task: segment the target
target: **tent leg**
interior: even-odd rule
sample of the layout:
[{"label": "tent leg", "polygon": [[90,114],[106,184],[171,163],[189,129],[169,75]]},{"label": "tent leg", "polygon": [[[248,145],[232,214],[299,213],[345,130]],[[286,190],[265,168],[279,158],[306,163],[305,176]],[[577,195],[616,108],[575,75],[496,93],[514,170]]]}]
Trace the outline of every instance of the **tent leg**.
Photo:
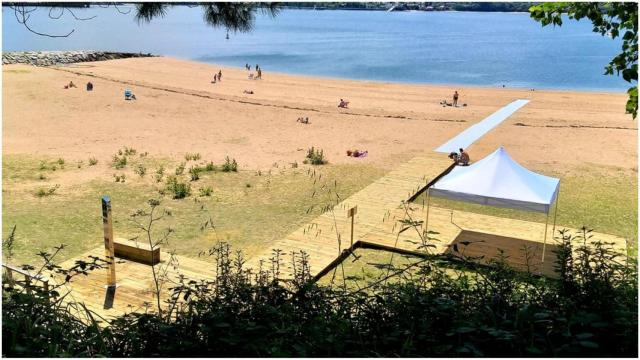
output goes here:
[{"label": "tent leg", "polygon": [[554,213],[554,217],[552,231],[552,240],[555,236],[555,231],[557,216],[558,209],[559,195],[559,191],[561,190],[558,190],[558,193],[556,197],[556,201]]},{"label": "tent leg", "polygon": [[429,241],[428,230],[429,217],[430,203],[430,189],[427,189],[427,210],[425,222],[425,237],[424,242],[425,242],[424,246]]},{"label": "tent leg", "polygon": [[546,243],[548,226],[549,214],[548,212],[547,215],[545,225],[544,238],[542,254],[542,260],[541,258],[542,264],[544,264],[545,254]]}]

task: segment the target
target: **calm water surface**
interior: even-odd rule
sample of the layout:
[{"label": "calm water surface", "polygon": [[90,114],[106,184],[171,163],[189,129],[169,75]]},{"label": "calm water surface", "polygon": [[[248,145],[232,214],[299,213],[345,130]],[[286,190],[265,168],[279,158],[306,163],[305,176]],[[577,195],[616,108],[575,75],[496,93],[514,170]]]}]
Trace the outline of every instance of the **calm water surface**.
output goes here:
[{"label": "calm water surface", "polygon": [[70,37],[59,39],[41,37],[30,33],[17,23],[12,10],[3,7],[3,51],[32,50],[78,50],[85,49],[148,52],[187,59],[242,67],[245,63],[258,64],[267,72],[271,71],[342,78],[418,83],[463,84],[469,85],[588,90],[624,91],[629,85],[620,78],[603,75],[604,67],[620,50],[620,42],[592,32],[590,22],[567,21],[561,28],[543,28],[523,13],[422,12],[329,11],[285,10],[275,18],[259,15],[254,31],[248,34],[232,34],[226,39],[226,31],[205,26],[199,8],[177,7],[170,9],[167,17],[140,26],[133,20],[133,12],[124,16],[111,8],[105,9],[96,7],[75,11],[78,16],[98,16],[90,21],[75,21],[68,12],[59,20],[49,20],[46,7],[32,14],[33,28],[51,33],[63,33],[76,29]]}]

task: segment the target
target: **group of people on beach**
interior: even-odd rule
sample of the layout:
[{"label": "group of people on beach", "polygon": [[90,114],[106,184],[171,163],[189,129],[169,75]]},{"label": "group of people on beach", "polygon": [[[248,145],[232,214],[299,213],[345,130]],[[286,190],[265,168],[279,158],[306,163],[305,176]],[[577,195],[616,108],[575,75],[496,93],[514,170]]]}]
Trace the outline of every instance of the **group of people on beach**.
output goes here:
[{"label": "group of people on beach", "polygon": [[[447,106],[458,107],[459,93],[455,90],[453,96],[453,101],[451,102],[446,101],[448,100],[443,100],[439,103],[444,107]],[[461,106],[467,106],[467,104],[465,103]]]},{"label": "group of people on beach", "polygon": [[212,83],[221,82],[222,77],[222,73],[220,69],[219,72],[216,74],[214,74],[213,81],[210,82]]},{"label": "group of people on beach", "polygon": [[[74,81],[70,81],[69,84],[63,86],[65,87],[62,88],[66,89],[77,88],[77,86],[72,82]],[[88,91],[92,91],[93,89],[93,85],[91,82],[87,82],[86,86],[86,90]]]},{"label": "group of people on beach", "polygon": [[[255,65],[255,71],[257,72],[257,76],[256,74],[255,77],[253,73],[249,74],[249,79],[252,80],[257,80],[262,78],[262,71],[258,64]],[[247,63],[245,66],[245,67],[247,71],[251,71],[251,66]]]},{"label": "group of people on beach", "polygon": [[304,118],[305,117],[299,117],[297,120],[297,122],[299,122],[303,124],[309,124],[309,119],[308,117]]},{"label": "group of people on beach", "polygon": [[448,157],[453,160],[456,165],[467,166],[469,165],[470,159],[470,158],[467,152],[465,152],[463,148],[459,148],[460,153],[455,152],[451,152]]}]

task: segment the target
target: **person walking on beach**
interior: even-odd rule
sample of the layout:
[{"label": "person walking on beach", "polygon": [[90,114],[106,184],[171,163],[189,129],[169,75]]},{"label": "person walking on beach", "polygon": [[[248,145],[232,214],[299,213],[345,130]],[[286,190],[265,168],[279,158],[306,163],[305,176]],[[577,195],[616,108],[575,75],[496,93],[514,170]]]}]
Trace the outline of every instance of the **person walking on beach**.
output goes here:
[{"label": "person walking on beach", "polygon": [[222,74],[221,70],[219,70],[218,75],[218,81],[221,82]]},{"label": "person walking on beach", "polygon": [[256,63],[255,70],[257,71],[259,69],[259,65],[257,64]]},{"label": "person walking on beach", "polygon": [[262,73],[260,68],[258,68],[257,73],[257,78],[260,79],[261,79],[261,77]]},{"label": "person walking on beach", "polygon": [[210,83],[214,83],[214,85],[217,81],[217,74],[214,74],[213,81]]},{"label": "person walking on beach", "polygon": [[457,91],[455,91],[453,97],[453,106],[456,107],[457,107],[458,99],[459,95]]}]

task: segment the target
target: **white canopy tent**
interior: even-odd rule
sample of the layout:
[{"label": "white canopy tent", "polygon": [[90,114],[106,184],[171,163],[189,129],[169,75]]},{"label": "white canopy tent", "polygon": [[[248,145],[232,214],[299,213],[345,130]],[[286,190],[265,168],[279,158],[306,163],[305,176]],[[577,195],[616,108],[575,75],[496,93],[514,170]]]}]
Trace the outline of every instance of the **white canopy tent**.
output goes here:
[{"label": "white canopy tent", "polygon": [[535,173],[523,167],[511,158],[501,146],[490,155],[469,166],[457,166],[427,190],[427,217],[425,225],[428,231],[428,221],[430,201],[430,197],[434,196],[484,205],[547,213],[547,220],[545,225],[544,242],[542,256],[543,262],[547,236],[548,220],[551,206],[555,201],[556,205],[553,227],[553,234],[555,230],[555,224],[557,212],[557,199],[559,192],[559,179]]}]

